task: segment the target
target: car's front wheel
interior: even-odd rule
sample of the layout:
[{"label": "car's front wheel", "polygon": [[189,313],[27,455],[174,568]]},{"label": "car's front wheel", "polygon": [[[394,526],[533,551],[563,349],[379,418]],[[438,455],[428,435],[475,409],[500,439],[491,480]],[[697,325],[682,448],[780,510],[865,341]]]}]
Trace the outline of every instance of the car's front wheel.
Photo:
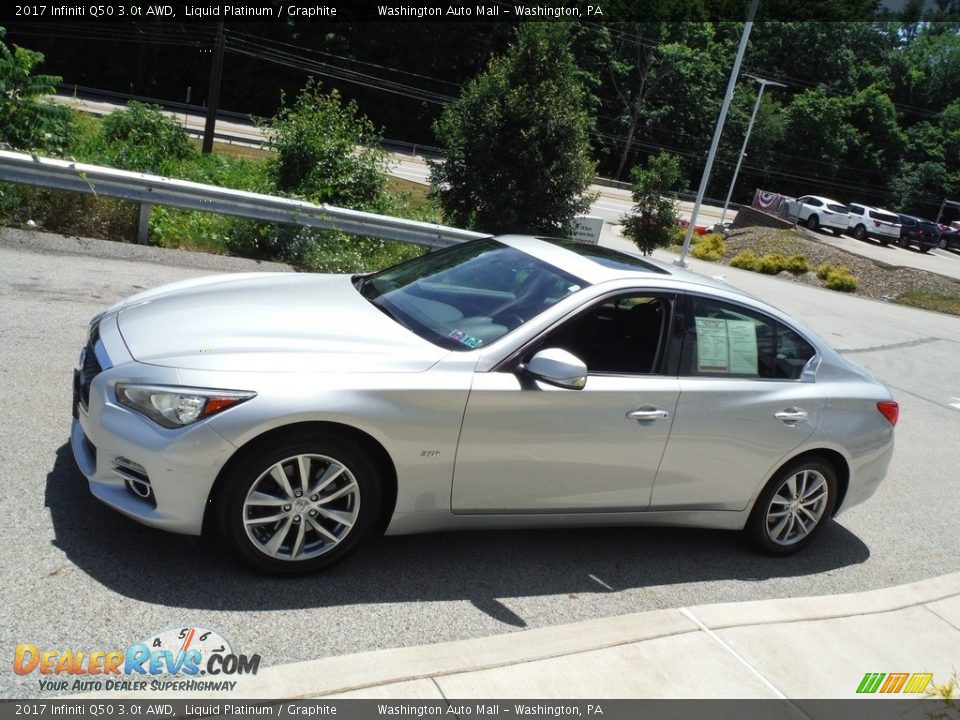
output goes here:
[{"label": "car's front wheel", "polygon": [[864,241],[866,238],[866,231],[863,225],[857,225],[854,230],[854,237],[859,241]]},{"label": "car's front wheel", "polygon": [[767,554],[783,556],[797,552],[810,543],[832,515],[837,495],[836,471],[830,463],[819,457],[811,456],[791,463],[779,471],[764,488],[757,500],[747,524],[746,531],[754,545]]},{"label": "car's front wheel", "polygon": [[946,238],[941,237],[938,242],[938,247],[941,249],[946,249],[948,244]]},{"label": "car's front wheel", "polygon": [[218,508],[220,534],[241,562],[258,571],[287,575],[316,571],[333,564],[349,553],[377,527],[382,503],[382,493],[378,468],[358,446],[347,438],[303,435],[269,446],[257,446],[247,451],[229,472]]}]

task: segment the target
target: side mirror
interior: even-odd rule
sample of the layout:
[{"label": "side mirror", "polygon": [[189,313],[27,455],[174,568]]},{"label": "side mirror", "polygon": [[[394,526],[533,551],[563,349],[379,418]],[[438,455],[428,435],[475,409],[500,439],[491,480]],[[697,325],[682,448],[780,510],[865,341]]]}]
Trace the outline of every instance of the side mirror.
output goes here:
[{"label": "side mirror", "polygon": [[526,365],[525,369],[527,373],[537,379],[552,385],[568,389],[580,390],[585,386],[587,379],[587,367],[579,358],[567,351],[559,348],[546,348],[536,353]]}]

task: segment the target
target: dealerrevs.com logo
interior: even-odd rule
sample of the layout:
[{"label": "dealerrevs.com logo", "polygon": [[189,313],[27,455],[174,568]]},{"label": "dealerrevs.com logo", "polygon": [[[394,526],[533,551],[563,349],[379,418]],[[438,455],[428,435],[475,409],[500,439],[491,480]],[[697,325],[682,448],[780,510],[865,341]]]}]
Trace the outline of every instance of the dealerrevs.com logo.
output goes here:
[{"label": "dealerrevs.com logo", "polygon": [[258,671],[261,658],[259,654],[248,655],[236,653],[229,642],[219,633],[199,627],[184,627],[164,630],[130,646],[125,650],[74,650],[40,649],[36,644],[22,643],[16,646],[13,665],[14,672],[19,675],[38,674],[39,690],[64,692],[105,691],[232,691],[238,682],[227,678],[244,675],[255,675]]}]

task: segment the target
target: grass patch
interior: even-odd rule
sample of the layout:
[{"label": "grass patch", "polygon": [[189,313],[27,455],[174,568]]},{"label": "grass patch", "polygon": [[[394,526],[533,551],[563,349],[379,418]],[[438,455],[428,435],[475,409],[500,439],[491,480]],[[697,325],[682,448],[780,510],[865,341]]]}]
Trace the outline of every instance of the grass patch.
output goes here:
[{"label": "grass patch", "polygon": [[960,316],[960,294],[951,295],[926,291],[909,291],[898,295],[895,299],[896,303],[912,307]]}]

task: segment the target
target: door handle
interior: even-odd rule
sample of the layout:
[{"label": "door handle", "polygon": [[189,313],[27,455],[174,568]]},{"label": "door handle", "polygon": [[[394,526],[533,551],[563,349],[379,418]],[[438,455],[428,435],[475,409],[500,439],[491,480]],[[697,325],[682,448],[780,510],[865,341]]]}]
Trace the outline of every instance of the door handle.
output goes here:
[{"label": "door handle", "polygon": [[782,421],[787,424],[803,421],[808,419],[808,413],[802,409],[793,407],[785,409],[776,413],[775,414],[775,418]]},{"label": "door handle", "polygon": [[666,419],[668,416],[668,412],[664,410],[647,406],[626,413],[627,418],[639,421],[646,421],[662,419]]}]

